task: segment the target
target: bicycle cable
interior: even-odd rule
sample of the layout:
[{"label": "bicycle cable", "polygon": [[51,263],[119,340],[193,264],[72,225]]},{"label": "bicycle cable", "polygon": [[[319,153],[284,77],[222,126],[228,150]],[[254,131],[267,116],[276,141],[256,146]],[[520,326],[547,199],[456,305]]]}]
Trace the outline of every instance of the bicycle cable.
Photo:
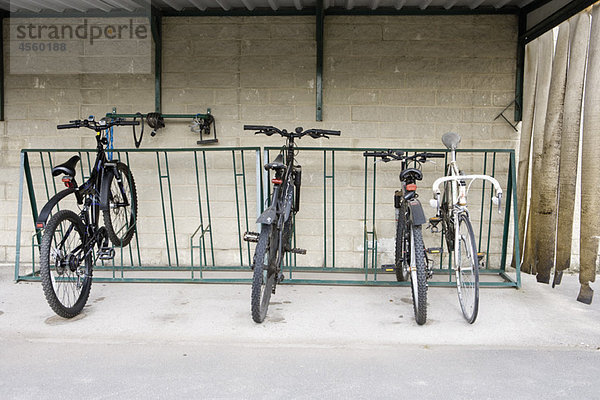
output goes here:
[{"label": "bicycle cable", "polygon": [[135,115],[137,116],[133,118],[134,123],[138,117],[140,118],[141,130],[139,140],[137,138],[135,127],[135,125],[132,125],[133,135],[135,146],[137,148],[139,148],[141,144],[143,138],[144,130],[145,123],[144,122],[143,114],[139,112],[138,111]]}]

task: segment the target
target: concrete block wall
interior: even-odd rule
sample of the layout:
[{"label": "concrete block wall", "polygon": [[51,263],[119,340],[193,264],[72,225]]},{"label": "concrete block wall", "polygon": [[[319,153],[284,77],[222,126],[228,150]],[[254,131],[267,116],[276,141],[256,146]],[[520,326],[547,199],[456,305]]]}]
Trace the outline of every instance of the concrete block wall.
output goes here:
[{"label": "concrete block wall", "polygon": [[[342,137],[325,140],[301,139],[300,146],[441,148],[441,135],[449,130],[462,134],[464,148],[517,148],[518,135],[508,124],[494,119],[514,97],[517,20],[515,16],[395,16],[383,17],[329,16],[325,18],[323,122],[315,122],[316,51],[314,17],[197,17],[165,18],[163,24],[163,113],[197,113],[210,108],[216,119],[219,146],[281,146],[282,138],[258,136],[242,130],[243,123],[269,124],[290,129],[299,126],[342,130]],[[5,172],[0,177],[0,262],[10,263],[14,260],[19,149],[24,148],[93,148],[94,140],[88,131],[57,132],[55,124],[91,114],[102,115],[116,107],[119,112],[151,111],[154,104],[154,75],[17,75],[6,72],[6,121],[1,124],[0,165]],[[336,155],[335,212],[328,201],[327,214],[335,213],[336,266],[362,266],[364,181],[362,153]],[[297,259],[305,265],[323,265],[323,153],[299,152],[299,161],[303,166],[302,206],[298,218],[298,246],[309,249],[309,255]],[[139,157],[131,161],[140,196],[140,234],[148,235],[141,243],[143,263],[158,265],[167,263],[155,159]],[[235,208],[231,158],[213,157],[207,162],[211,174],[215,245],[222,264],[240,263],[236,236],[230,233]],[[189,220],[198,218],[197,204],[192,205],[196,180],[190,155],[171,158],[178,244],[189,254],[189,237],[197,225]],[[387,263],[393,253],[393,192],[398,183],[396,167],[386,164],[378,169],[377,202],[377,230],[381,245],[380,259]],[[169,120],[155,138],[145,136],[143,148],[196,148],[197,135],[188,129],[189,121]],[[424,203],[428,201],[430,180],[443,173],[442,165],[427,165],[428,176],[422,185]],[[248,182],[250,225],[255,214],[255,179]],[[122,130],[116,140],[116,147],[132,147],[131,132]],[[29,243],[30,216],[25,214],[23,244]],[[247,173],[254,178],[255,166],[246,158]],[[465,158],[465,169],[480,162]]]}]

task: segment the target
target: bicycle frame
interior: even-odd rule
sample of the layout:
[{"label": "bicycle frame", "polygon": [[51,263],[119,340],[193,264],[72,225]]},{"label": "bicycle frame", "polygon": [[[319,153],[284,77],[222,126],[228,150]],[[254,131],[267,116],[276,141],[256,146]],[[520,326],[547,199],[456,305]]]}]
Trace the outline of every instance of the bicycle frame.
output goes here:
[{"label": "bicycle frame", "polygon": [[276,225],[278,233],[278,257],[276,265],[279,270],[283,260],[284,246],[290,237],[284,237],[285,231],[285,225],[294,215],[298,211],[294,204],[294,189],[299,192],[300,182],[296,182],[295,175],[297,173],[294,163],[294,153],[295,149],[294,142],[294,137],[289,137],[280,154],[283,155],[286,167],[283,171],[280,169],[276,170],[275,176],[272,180],[273,185],[273,193],[270,206],[261,214],[256,223]]},{"label": "bicycle frame", "polygon": [[98,227],[100,220],[100,211],[109,209],[109,201],[110,183],[113,177],[117,180],[119,188],[125,200],[125,204],[117,204],[121,206],[129,206],[129,200],[125,194],[120,173],[117,168],[118,160],[107,160],[105,147],[107,143],[105,133],[97,132],[96,137],[97,144],[96,149],[96,158],[89,179],[78,187],[75,177],[63,176],[63,182],[67,188],[53,196],[43,207],[36,222],[37,229],[44,228],[53,209],[62,199],[71,194],[75,195],[77,203],[82,206],[78,215],[86,228],[84,234],[84,240],[81,248],[76,251],[83,251],[83,256],[78,256],[81,262],[90,254],[95,244],[102,245],[106,235],[102,227]]}]

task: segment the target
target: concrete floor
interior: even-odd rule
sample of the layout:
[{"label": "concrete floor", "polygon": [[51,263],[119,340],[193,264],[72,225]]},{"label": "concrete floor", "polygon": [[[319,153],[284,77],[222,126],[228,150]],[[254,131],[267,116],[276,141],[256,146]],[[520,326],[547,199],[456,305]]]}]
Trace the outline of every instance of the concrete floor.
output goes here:
[{"label": "concrete floor", "polygon": [[345,287],[282,285],[273,297],[266,321],[258,326],[250,318],[250,285],[136,284],[94,284],[88,304],[81,315],[71,320],[60,319],[47,305],[39,283],[13,283],[11,267],[0,268],[0,392],[11,398],[81,398],[125,398],[385,398],[410,394],[422,398],[579,398],[599,398],[596,386],[600,372],[600,299],[588,306],[575,301],[579,288],[576,276],[564,276],[562,285],[555,288],[535,282],[535,277],[523,275],[523,289],[481,289],[479,318],[472,326],[463,321],[455,289],[434,287],[429,290],[428,323],[421,327],[415,323],[408,287]]}]

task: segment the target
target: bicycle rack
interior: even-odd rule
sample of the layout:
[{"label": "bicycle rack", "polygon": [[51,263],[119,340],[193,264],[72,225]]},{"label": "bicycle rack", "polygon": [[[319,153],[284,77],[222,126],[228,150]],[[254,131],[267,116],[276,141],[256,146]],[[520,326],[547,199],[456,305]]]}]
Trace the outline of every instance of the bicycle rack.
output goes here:
[{"label": "bicycle rack", "polygon": [[[210,148],[198,149],[114,149],[114,153],[130,166],[138,188],[139,213],[134,239],[128,247],[117,249],[116,259],[96,265],[95,280],[110,282],[192,282],[249,283],[254,245],[241,240],[244,231],[254,230],[254,214],[259,215],[269,201],[270,181],[262,166],[279,147],[250,147]],[[295,219],[293,246],[307,248],[307,255],[287,254],[285,261],[286,283],[361,285],[409,285],[395,280],[395,274],[379,269],[393,258],[395,223],[393,195],[399,184],[397,164],[374,164],[362,156],[362,152],[376,149],[301,147],[297,162],[303,165],[302,207]],[[515,158],[513,150],[461,150],[457,153],[468,171],[492,175],[501,180],[505,193],[504,215],[499,216],[490,208],[491,187],[485,185],[471,197],[470,207],[479,250],[487,254],[482,271],[481,286],[520,287],[520,264],[510,275],[506,268],[509,251],[518,251],[518,230],[513,228],[513,244],[509,244],[510,223],[516,224]],[[28,192],[32,221],[36,219],[38,208],[59,190],[50,172],[56,158],[64,158],[73,153],[80,154],[79,171],[83,177],[89,176],[93,150],[46,150],[26,149],[21,151],[21,162],[16,243],[15,280],[39,280],[38,251],[41,235],[30,223],[22,225],[24,191]],[[454,286],[448,253],[435,256],[436,266],[431,286]],[[424,180],[419,189],[426,215],[433,215],[427,204],[432,191]],[[425,172],[426,179],[433,179],[443,174],[443,164]],[[426,238],[426,246],[445,247],[444,238],[434,239]],[[427,149],[397,149],[403,151],[446,151]],[[31,246],[31,252],[21,252],[21,245]],[[22,233],[28,238],[21,244]]]}]

